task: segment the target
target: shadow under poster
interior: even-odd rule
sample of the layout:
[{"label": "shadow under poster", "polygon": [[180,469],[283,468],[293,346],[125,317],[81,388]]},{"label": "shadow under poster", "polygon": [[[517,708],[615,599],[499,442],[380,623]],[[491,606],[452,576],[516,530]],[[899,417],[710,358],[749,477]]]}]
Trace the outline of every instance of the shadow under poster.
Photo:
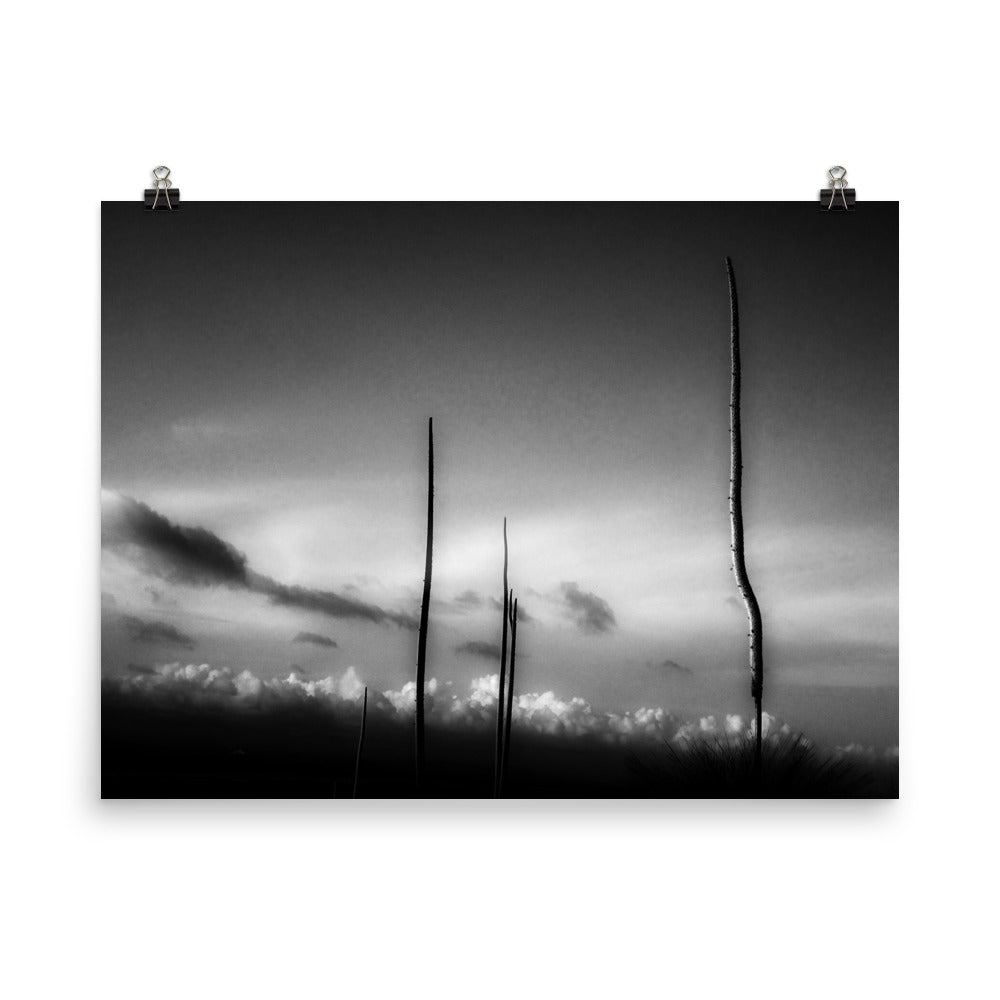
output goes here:
[{"label": "shadow under poster", "polygon": [[102,205],[101,733],[103,797],[536,798],[729,797],[895,797],[898,793],[898,205],[876,201],[837,215],[807,203],[188,203],[179,211],[146,213],[138,203]]}]

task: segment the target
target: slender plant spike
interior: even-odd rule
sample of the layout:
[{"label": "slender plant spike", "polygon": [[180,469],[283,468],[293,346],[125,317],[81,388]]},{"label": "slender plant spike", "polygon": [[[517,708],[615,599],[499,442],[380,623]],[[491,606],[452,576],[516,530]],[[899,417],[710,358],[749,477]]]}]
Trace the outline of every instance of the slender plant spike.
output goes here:
[{"label": "slender plant spike", "polygon": [[501,792],[506,779],[508,765],[511,736],[516,654],[516,637],[518,613],[518,600],[513,597],[512,589],[510,593],[512,600],[507,600],[510,608],[510,659],[509,672],[507,680],[507,695],[506,716],[501,777]]},{"label": "slender plant spike", "polygon": [[725,260],[728,275],[731,311],[731,334],[730,463],[730,490],[729,501],[731,532],[731,552],[733,573],[746,610],[749,626],[749,664],[752,696],[755,703],[756,726],[755,768],[760,772],[762,756],[762,699],[763,679],[762,620],[758,603],[750,583],[745,561],[742,501],[742,450],[740,417],[741,373],[738,300],[735,279],[731,259],[727,256]]},{"label": "slender plant spike", "polygon": [[504,550],[503,577],[503,589],[504,597],[502,613],[502,632],[500,666],[498,686],[494,780],[494,797],[499,796],[502,770],[503,753],[505,676],[506,670],[508,630],[508,550],[506,520],[504,517],[503,528]]},{"label": "slender plant spike", "polygon": [[416,676],[415,735],[416,769],[416,783],[418,794],[421,792],[425,774],[424,695],[426,664],[426,652],[431,586],[433,538],[433,509],[434,479],[433,442],[433,421],[430,417],[428,428],[428,484],[426,554],[425,571],[419,630]]},{"label": "slender plant spike", "polygon": [[367,697],[368,689],[365,685],[364,693],[362,714],[360,732],[357,750],[355,772],[353,788],[353,798],[358,798],[358,793],[360,769],[365,736],[367,709]]}]

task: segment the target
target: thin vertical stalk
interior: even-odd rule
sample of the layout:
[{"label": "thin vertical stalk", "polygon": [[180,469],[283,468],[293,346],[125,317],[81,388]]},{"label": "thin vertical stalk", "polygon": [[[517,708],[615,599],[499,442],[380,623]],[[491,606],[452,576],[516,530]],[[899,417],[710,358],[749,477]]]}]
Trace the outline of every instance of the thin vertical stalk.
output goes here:
[{"label": "thin vertical stalk", "polygon": [[415,735],[416,769],[416,783],[418,794],[422,791],[425,774],[424,692],[426,665],[426,653],[432,572],[434,472],[433,449],[433,421],[430,417],[428,429],[428,479],[426,553],[425,570],[419,630],[416,676]]},{"label": "thin vertical stalk", "polygon": [[365,736],[367,709],[367,697],[368,689],[365,685],[361,723],[359,738],[356,757],[356,763],[352,797],[357,799],[358,795],[360,769]]},{"label": "thin vertical stalk", "polygon": [[512,602],[508,599],[508,605],[510,609],[510,663],[507,684],[507,693],[506,716],[501,777],[501,792],[506,779],[508,764],[511,735],[516,655],[516,637],[518,613],[518,601],[515,597]]},{"label": "thin vertical stalk", "polygon": [[508,549],[506,519],[504,517],[503,528],[504,550],[503,577],[503,589],[504,597],[502,613],[502,628],[501,651],[498,690],[494,779],[494,797],[499,796],[502,770],[505,679],[507,654],[509,604],[508,603]]},{"label": "thin vertical stalk", "polygon": [[755,703],[756,735],[754,766],[757,773],[761,770],[762,748],[762,695],[763,681],[762,620],[758,603],[750,583],[745,561],[742,501],[742,451],[740,410],[741,392],[741,371],[738,300],[735,279],[731,259],[726,257],[731,309],[731,369],[730,436],[731,447],[729,508],[730,512],[732,566],[737,585],[745,606],[749,627],[749,665],[751,684],[751,693]]}]

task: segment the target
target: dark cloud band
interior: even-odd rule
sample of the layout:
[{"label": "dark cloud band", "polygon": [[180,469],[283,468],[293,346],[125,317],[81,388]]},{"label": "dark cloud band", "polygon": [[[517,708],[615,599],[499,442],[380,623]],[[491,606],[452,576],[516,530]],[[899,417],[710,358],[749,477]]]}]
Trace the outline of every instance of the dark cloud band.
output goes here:
[{"label": "dark cloud band", "polygon": [[316,645],[329,648],[337,648],[338,645],[336,641],[329,637],[311,632],[300,632],[292,639],[293,643],[304,643]]},{"label": "dark cloud band", "polygon": [[468,655],[475,656],[495,661],[499,659],[501,650],[499,645],[485,641],[479,640],[471,640],[461,644],[455,648],[455,652],[460,655]]},{"label": "dark cloud band", "polygon": [[224,586],[264,595],[274,604],[316,612],[335,618],[353,618],[415,630],[418,624],[414,615],[392,611],[334,592],[287,585],[252,571],[245,555],[207,529],[175,524],[140,501],[117,494],[106,494],[102,506],[102,547],[119,551],[145,571],[170,582],[198,586]]},{"label": "dark cloud band", "polygon": [[145,620],[133,615],[123,615],[120,620],[130,638],[134,641],[154,645],[173,645],[192,650],[196,644],[192,638],[175,627],[165,622]]}]

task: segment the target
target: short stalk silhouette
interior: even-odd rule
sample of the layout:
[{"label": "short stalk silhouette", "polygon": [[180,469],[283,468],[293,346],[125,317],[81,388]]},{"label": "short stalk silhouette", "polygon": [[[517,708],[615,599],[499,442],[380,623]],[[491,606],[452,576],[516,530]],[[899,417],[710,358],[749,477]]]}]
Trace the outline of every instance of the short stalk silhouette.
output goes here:
[{"label": "short stalk silhouette", "polygon": [[367,711],[367,699],[368,689],[366,685],[364,689],[363,705],[359,738],[356,757],[356,762],[353,789],[353,798],[358,798],[358,793],[360,772],[365,735]]},{"label": "short stalk silhouette", "polygon": [[503,592],[504,596],[502,612],[502,631],[497,711],[494,779],[494,798],[499,796],[502,775],[503,753],[505,686],[505,679],[507,655],[509,599],[508,590],[508,549],[506,519],[504,517],[503,528],[504,550],[503,577]]},{"label": "short stalk silhouette", "polygon": [[434,472],[433,449],[433,421],[431,417],[428,427],[428,485],[426,551],[425,571],[419,630],[416,676],[415,730],[416,781],[417,793],[421,793],[426,776],[425,759],[425,723],[424,696],[426,665],[426,653],[432,573]]},{"label": "short stalk silhouette", "polygon": [[752,696],[755,704],[756,725],[754,763],[755,773],[760,774],[762,762],[762,700],[763,678],[762,623],[760,608],[750,583],[745,560],[742,503],[742,451],[740,409],[741,391],[741,371],[738,299],[731,258],[725,257],[730,294],[731,320],[730,477],[729,507],[730,511],[732,569],[745,607],[749,625],[749,664]]}]

